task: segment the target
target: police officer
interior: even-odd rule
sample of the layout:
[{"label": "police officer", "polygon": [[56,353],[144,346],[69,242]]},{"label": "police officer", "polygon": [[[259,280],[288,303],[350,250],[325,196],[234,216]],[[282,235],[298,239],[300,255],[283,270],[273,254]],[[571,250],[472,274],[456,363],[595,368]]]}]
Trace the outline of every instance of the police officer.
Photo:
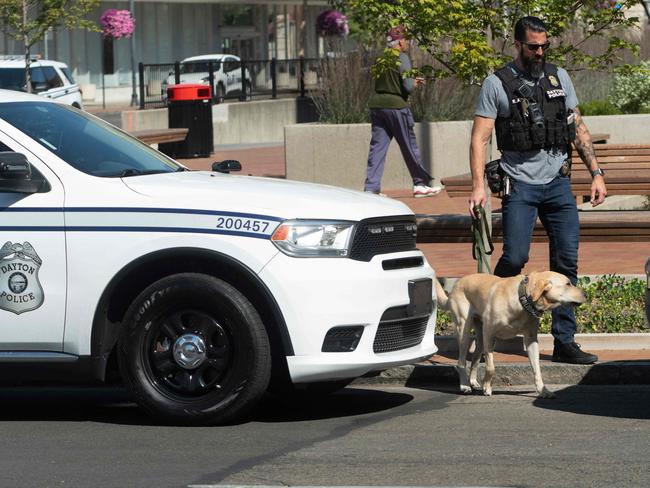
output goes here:
[{"label": "police officer", "polygon": [[[502,200],[503,254],[495,269],[495,275],[505,277],[518,275],[528,260],[532,232],[538,215],[549,237],[550,269],[566,275],[574,285],[577,280],[577,264],[579,237],[578,211],[569,180],[571,141],[592,175],[591,206],[601,205],[607,194],[602,170],[598,166],[590,134],[581,116],[574,87],[566,71],[545,61],[545,54],[550,45],[546,26],[538,17],[522,17],[515,25],[515,60],[485,79],[481,89],[473,123],[470,153],[472,188],[469,204],[471,215],[476,204],[485,205],[488,198],[484,186],[484,171],[487,146],[495,126],[502,168],[509,179],[509,192]],[[561,307],[552,311],[552,333],[554,337],[553,361],[590,365],[598,360],[597,356],[583,351],[574,340],[576,325],[573,308]]]},{"label": "police officer", "polygon": [[386,69],[375,81],[375,92],[369,102],[371,113],[372,134],[367,165],[367,173],[364,188],[366,192],[379,194],[386,156],[391,141],[394,137],[397,141],[413,181],[413,196],[417,198],[433,196],[441,191],[441,186],[429,186],[431,177],[423,167],[413,128],[414,124],[413,116],[407,102],[409,95],[416,85],[424,83],[423,78],[403,79],[401,73],[411,69],[411,62],[406,53],[409,48],[409,42],[401,25],[390,30],[387,37],[388,47],[397,48],[400,52],[399,58],[400,64],[399,69]]}]

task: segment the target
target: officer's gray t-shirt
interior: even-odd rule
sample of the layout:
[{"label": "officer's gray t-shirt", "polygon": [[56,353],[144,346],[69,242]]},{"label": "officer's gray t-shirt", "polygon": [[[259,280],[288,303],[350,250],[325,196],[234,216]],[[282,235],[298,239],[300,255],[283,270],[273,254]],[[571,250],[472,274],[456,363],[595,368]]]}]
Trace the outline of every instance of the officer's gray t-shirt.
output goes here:
[{"label": "officer's gray t-shirt", "polygon": [[[557,175],[563,163],[567,158],[566,150],[550,150],[541,149],[528,151],[503,151],[501,159],[503,168],[506,173],[516,180],[531,184],[546,184],[553,180]],[[475,115],[488,118],[506,117],[509,115],[510,105],[501,80],[494,74],[487,77],[483,82],[475,112]],[[566,70],[558,67],[558,77],[561,85],[566,94],[566,109],[574,109],[579,104],[574,87]],[[517,69],[514,63],[508,63],[508,67],[518,74],[521,78],[532,86],[535,82],[527,74]]]}]

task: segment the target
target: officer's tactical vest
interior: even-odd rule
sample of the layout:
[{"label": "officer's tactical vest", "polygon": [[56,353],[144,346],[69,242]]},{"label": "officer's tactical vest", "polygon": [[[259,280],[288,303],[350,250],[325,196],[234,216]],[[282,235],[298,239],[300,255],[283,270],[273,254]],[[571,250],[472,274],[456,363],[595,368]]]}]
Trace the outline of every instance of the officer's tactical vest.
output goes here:
[{"label": "officer's tactical vest", "polygon": [[[496,121],[496,130],[498,149],[502,151],[524,151],[536,149],[567,149],[569,144],[575,137],[575,123],[567,124],[566,94],[562,87],[557,74],[557,66],[550,64],[546,64],[543,76],[538,83],[527,90],[522,86],[525,82],[507,66],[500,69],[495,74],[502,82],[510,104],[510,112],[508,118],[498,117]],[[536,118],[530,109],[530,105],[536,102],[541,110],[540,116]]]}]

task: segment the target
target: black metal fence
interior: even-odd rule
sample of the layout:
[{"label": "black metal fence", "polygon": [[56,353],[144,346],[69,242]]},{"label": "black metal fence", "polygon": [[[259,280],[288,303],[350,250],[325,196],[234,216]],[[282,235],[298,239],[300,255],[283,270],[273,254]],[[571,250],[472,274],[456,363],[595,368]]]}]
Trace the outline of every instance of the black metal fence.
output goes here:
[{"label": "black metal fence", "polygon": [[226,100],[238,100],[243,101],[255,99],[272,98],[287,94],[298,94],[303,98],[307,90],[317,87],[320,80],[319,59],[297,58],[299,59],[277,60],[278,59],[233,61],[223,63],[217,60],[183,64],[179,62],[163,64],[139,64],[139,91],[140,109],[162,107],[167,106],[167,87],[181,83],[198,83],[212,86],[213,103],[220,103]]}]

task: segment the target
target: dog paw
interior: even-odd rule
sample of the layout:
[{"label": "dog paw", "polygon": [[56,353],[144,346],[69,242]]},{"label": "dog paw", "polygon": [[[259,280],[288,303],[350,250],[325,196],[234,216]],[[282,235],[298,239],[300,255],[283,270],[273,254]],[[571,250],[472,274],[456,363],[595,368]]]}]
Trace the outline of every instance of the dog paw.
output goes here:
[{"label": "dog paw", "polygon": [[490,388],[484,388],[483,393],[484,396],[492,396],[492,389]]},{"label": "dog paw", "polygon": [[541,398],[555,398],[555,394],[551,391],[549,390],[545,387],[543,387],[541,391],[541,392],[538,393],[538,397]]},{"label": "dog paw", "polygon": [[463,394],[470,394],[472,393],[472,389],[470,386],[466,385],[460,385],[460,393]]},{"label": "dog paw", "polygon": [[475,381],[470,381],[471,388],[474,390],[482,390],[482,386],[478,381],[474,380]]}]

